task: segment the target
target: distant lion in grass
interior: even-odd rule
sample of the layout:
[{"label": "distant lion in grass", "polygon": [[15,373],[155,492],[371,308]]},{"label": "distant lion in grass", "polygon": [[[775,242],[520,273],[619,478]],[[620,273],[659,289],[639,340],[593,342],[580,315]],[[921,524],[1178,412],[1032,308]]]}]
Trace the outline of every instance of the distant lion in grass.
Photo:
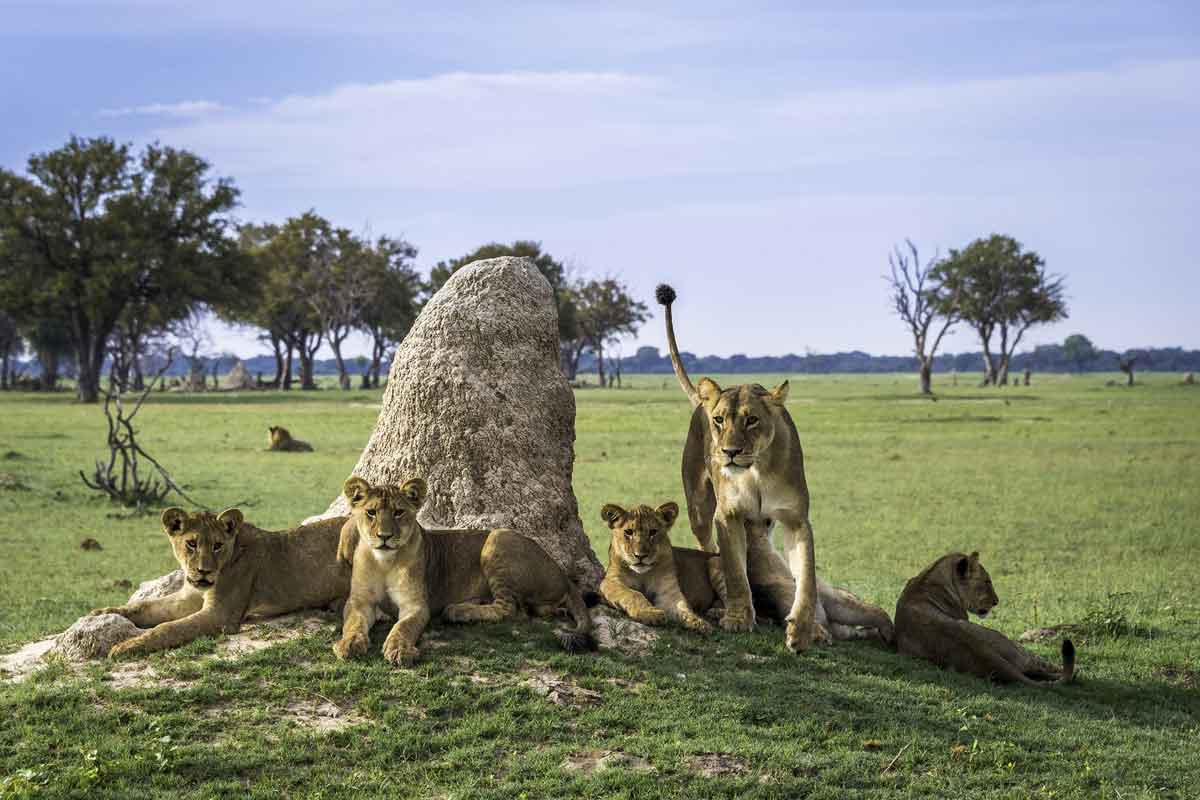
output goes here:
[{"label": "distant lion in grass", "polygon": [[896,644],[899,653],[928,660],[940,666],[1002,682],[1019,682],[1034,687],[1070,682],[1074,674],[1075,649],[1071,640],[1065,638],[1062,644],[1063,667],[1059,668],[1023,648],[999,632],[968,621],[968,611],[984,618],[998,602],[990,577],[980,562],[977,551],[969,555],[953,552],[942,557],[908,582],[898,602],[895,617]]},{"label": "distant lion in grass", "polygon": [[342,637],[332,648],[341,659],[364,655],[369,647],[369,632],[382,609],[398,618],[383,645],[383,655],[391,664],[410,665],[418,658],[417,642],[434,613],[451,622],[498,622],[524,615],[526,609],[538,616],[553,616],[564,605],[575,622],[574,628],[555,631],[561,646],[570,653],[593,647],[591,618],[580,591],[537,542],[510,530],[425,530],[416,517],[428,493],[424,479],[414,478],[399,486],[373,486],[359,476],[347,479],[343,491],[352,508],[350,520],[343,526],[337,550],[338,561],[353,563],[353,580],[344,612]]},{"label": "distant lion in grass", "polygon": [[336,606],[349,594],[351,574],[348,566],[335,560],[339,534],[347,518],[328,519],[283,532],[265,532],[244,521],[242,512],[234,507],[217,515],[207,512],[187,512],[174,506],[163,511],[160,520],[186,581],[181,589],[170,596],[93,610],[90,615],[110,613],[122,615],[147,632],[113,646],[108,657],[144,653],[175,647],[201,637],[237,632],[246,616],[273,616],[303,609]]},{"label": "distant lion in grass", "polygon": [[294,439],[286,428],[279,426],[268,426],[268,450],[273,451],[296,452],[313,452],[313,447],[307,442],[302,440]]}]

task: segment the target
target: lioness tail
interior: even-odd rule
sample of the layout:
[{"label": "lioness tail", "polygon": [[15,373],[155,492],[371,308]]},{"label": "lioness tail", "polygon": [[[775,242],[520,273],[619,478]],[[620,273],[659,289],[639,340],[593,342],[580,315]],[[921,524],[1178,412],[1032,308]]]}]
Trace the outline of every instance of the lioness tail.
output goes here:
[{"label": "lioness tail", "polygon": [[587,606],[579,589],[572,582],[566,596],[565,602],[567,609],[575,623],[575,628],[560,628],[555,630],[555,635],[565,651],[572,653],[582,652],[595,649],[596,644],[592,631],[593,624]]},{"label": "lioness tail", "polygon": [[686,372],[680,357],[673,327],[672,305],[677,296],[675,291],[669,284],[660,284],[656,289],[656,299],[665,308],[665,318],[669,352],[675,374],[682,388],[688,396],[693,408],[700,406],[700,400],[696,389]]},{"label": "lioness tail", "polygon": [[1062,643],[1063,673],[1062,677],[1056,682],[1060,683],[1068,683],[1073,679],[1075,667],[1075,648],[1071,639],[1064,639]]}]

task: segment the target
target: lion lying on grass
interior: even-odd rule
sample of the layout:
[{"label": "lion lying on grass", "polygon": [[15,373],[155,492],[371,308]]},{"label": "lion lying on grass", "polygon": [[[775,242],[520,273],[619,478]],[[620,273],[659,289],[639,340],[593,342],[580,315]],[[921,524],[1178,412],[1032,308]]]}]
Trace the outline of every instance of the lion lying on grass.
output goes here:
[{"label": "lion lying on grass", "polygon": [[296,452],[313,452],[313,447],[307,442],[302,440],[294,439],[286,428],[279,426],[268,426],[268,450],[273,451]]},{"label": "lion lying on grass", "polygon": [[553,616],[564,604],[575,622],[575,628],[555,632],[564,649],[573,652],[593,647],[591,618],[580,591],[537,543],[508,529],[426,531],[415,518],[428,493],[425,482],[417,477],[399,487],[373,486],[361,478],[351,477],[343,488],[352,508],[350,520],[344,525],[336,556],[341,563],[354,563],[351,590],[344,612],[342,637],[332,648],[341,659],[364,655],[369,646],[369,632],[381,609],[398,617],[383,646],[383,656],[393,664],[412,664],[418,656],[417,641],[434,613],[451,622],[498,622],[518,616],[527,609],[538,616]]},{"label": "lion lying on grass", "polygon": [[907,583],[897,605],[895,620],[896,645],[900,653],[928,660],[940,666],[1002,682],[1020,682],[1034,687],[1068,682],[1073,678],[1075,650],[1072,642],[1065,638],[1062,644],[1063,665],[1061,669],[1028,651],[999,632],[968,621],[968,611],[984,618],[998,602],[990,577],[980,562],[977,552],[967,555],[955,552],[945,555]]},{"label": "lion lying on grass", "polygon": [[93,610],[90,615],[110,613],[122,615],[139,627],[151,630],[113,646],[108,654],[110,658],[126,654],[142,654],[182,645],[199,637],[237,632],[245,616],[273,616],[303,609],[335,605],[346,597],[350,588],[350,568],[335,559],[339,534],[347,518],[328,519],[284,532],[265,532],[244,521],[241,510],[231,508],[216,515],[206,512],[189,513],[174,507],[162,511],[161,521],[186,580],[180,591],[166,597]]}]

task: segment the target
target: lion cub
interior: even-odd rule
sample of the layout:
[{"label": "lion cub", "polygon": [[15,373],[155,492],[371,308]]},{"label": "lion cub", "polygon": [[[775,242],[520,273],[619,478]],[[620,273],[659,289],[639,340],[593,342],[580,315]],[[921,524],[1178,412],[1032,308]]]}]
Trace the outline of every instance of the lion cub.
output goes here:
[{"label": "lion cub", "polygon": [[931,661],[939,666],[1004,682],[1017,682],[1037,686],[1068,682],[1073,678],[1075,650],[1072,642],[1065,638],[1062,644],[1063,668],[1059,668],[1023,648],[999,632],[968,621],[968,611],[984,618],[998,602],[990,577],[980,562],[977,551],[969,555],[953,552],[942,557],[907,583],[897,605],[895,621],[897,649],[900,653]]},{"label": "lion cub", "polygon": [[330,606],[345,598],[350,590],[350,569],[335,559],[339,533],[347,518],[329,519],[284,532],[266,532],[244,522],[242,512],[234,507],[216,515],[206,512],[189,513],[175,507],[163,510],[160,521],[186,579],[184,586],[171,596],[94,610],[89,614],[119,613],[139,627],[152,629],[111,647],[109,657],[132,653],[141,654],[174,647],[204,636],[237,632],[245,616],[273,616],[302,609]]},{"label": "lion cub", "polygon": [[343,659],[367,653],[369,632],[381,609],[398,617],[383,646],[384,657],[393,664],[412,664],[418,656],[417,641],[434,613],[451,622],[496,622],[515,617],[527,609],[539,616],[552,616],[564,604],[575,622],[574,629],[555,631],[564,649],[573,652],[593,647],[592,622],[581,593],[537,543],[508,529],[426,531],[415,518],[428,493],[424,480],[413,478],[399,487],[371,485],[361,478],[351,477],[343,487],[352,509],[351,516],[342,529],[337,555],[338,561],[353,563],[351,591],[344,610],[342,638],[333,646],[334,654]]},{"label": "lion cub", "polygon": [[287,428],[279,426],[268,426],[268,450],[273,451],[298,452],[313,452],[313,447],[307,442],[293,438]]},{"label": "lion cub", "polygon": [[706,634],[712,632],[712,626],[698,615],[723,604],[724,583],[718,555],[695,549],[671,546],[669,532],[679,514],[679,506],[672,501],[654,508],[646,505],[637,505],[628,510],[614,504],[604,504],[600,514],[611,530],[608,568],[600,587],[603,598],[636,621],[647,625],[660,625],[670,618],[689,629]]}]

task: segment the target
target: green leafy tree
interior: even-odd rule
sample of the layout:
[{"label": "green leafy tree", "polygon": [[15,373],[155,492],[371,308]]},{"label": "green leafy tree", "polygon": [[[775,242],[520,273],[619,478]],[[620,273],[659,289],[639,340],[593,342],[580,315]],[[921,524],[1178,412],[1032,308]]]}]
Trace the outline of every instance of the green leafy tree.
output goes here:
[{"label": "green leafy tree", "polygon": [[581,281],[573,288],[571,300],[576,307],[576,321],[579,333],[576,339],[574,364],[577,370],[579,356],[585,348],[594,353],[597,361],[597,373],[599,382],[602,387],[607,385],[604,361],[605,348],[619,341],[622,337],[635,335],[639,327],[648,317],[646,304],[634,299],[624,284],[609,276],[605,279]]},{"label": "green leafy tree", "polygon": [[[1035,251],[1025,251],[1017,241],[1007,236],[993,235],[985,239],[975,240],[962,250],[951,250],[949,256],[934,267],[931,278],[944,289],[937,306],[942,313],[955,313],[976,331],[980,339],[985,361],[985,384],[1006,385],[1012,356],[1027,330],[1033,326],[1067,318],[1063,278],[1047,274],[1043,259]],[[993,352],[993,341],[998,336],[999,352]]]},{"label": "green leafy tree", "polygon": [[13,378],[13,364],[16,357],[21,351],[21,342],[15,318],[0,309],[0,390],[6,390],[10,388]]},{"label": "green leafy tree", "polygon": [[399,344],[408,333],[419,311],[420,299],[425,287],[412,266],[418,249],[402,239],[381,236],[367,249],[368,263],[364,281],[369,290],[359,316],[358,327],[372,340],[372,353],[367,372],[370,386],[378,388],[382,364],[390,349]]},{"label": "green leafy tree", "polygon": [[1082,371],[1086,366],[1094,361],[1098,354],[1091,340],[1081,334],[1074,334],[1065,339],[1063,345],[1063,354],[1068,361],[1075,365],[1077,371]]},{"label": "green leafy tree", "polygon": [[23,299],[32,319],[62,315],[77,363],[77,390],[80,401],[97,402],[100,376],[110,338],[133,303],[196,307],[245,288],[226,235],[238,193],[228,179],[211,180],[207,163],[189,153],[153,145],[135,160],[127,147],[106,138],[85,139],[73,137],[60,149],[29,157],[26,178],[0,169],[0,292]]}]

